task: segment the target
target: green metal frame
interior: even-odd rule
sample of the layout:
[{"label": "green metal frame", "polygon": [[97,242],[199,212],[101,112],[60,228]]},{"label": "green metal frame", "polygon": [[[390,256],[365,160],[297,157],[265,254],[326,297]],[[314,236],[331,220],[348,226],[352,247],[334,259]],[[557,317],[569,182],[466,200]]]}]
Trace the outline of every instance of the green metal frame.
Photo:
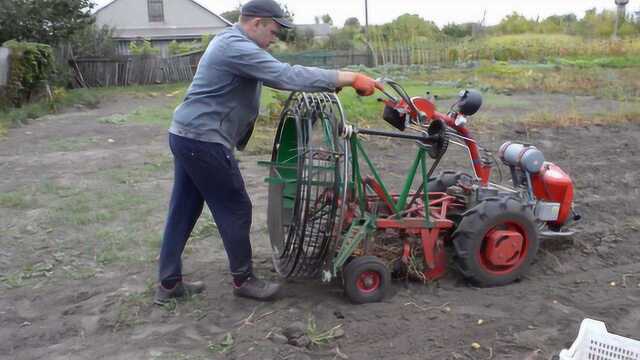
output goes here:
[{"label": "green metal frame", "polygon": [[350,139],[352,174],[349,186],[358,199],[360,212],[363,217],[354,219],[349,229],[343,236],[340,249],[334,260],[332,268],[333,274],[335,277],[348,258],[363,240],[376,231],[376,215],[368,212],[366,208],[366,188],[363,182],[360,169],[360,156],[365,161],[374,178],[381,187],[387,203],[391,204],[396,218],[401,219],[401,214],[407,205],[407,200],[414,180],[419,167],[424,183],[423,199],[426,208],[424,220],[426,228],[432,228],[433,224],[430,218],[428,195],[428,189],[426,156],[427,152],[423,147],[419,146],[415,157],[407,173],[403,188],[396,203],[390,194],[375,166],[372,163],[357,134],[353,134]]},{"label": "green metal frame", "polygon": [[[426,229],[433,227],[428,209],[428,191],[426,151],[423,147],[419,146],[415,157],[407,173],[403,187],[396,202],[390,194],[378,171],[371,161],[356,131],[349,137],[349,146],[351,153],[351,179],[345,179],[347,183],[339,183],[340,188],[346,185],[357,198],[361,217],[354,219],[348,230],[336,243],[338,252],[334,257],[330,267],[334,278],[338,274],[347,260],[366,237],[376,232],[376,215],[367,211],[367,190],[361,175],[360,159],[362,158],[375,179],[382,189],[386,202],[392,206],[396,219],[401,220],[403,211],[406,207],[410,192],[418,170],[424,180],[423,198],[426,208],[424,221]],[[267,182],[275,184],[283,184],[283,208],[294,208],[297,182],[298,161],[297,156],[297,131],[295,118],[287,118],[281,131],[277,158],[272,161],[262,161],[258,163],[275,169],[275,176],[266,177]],[[337,145],[335,141],[333,128],[330,119],[321,118],[325,142],[329,149],[336,151]],[[318,170],[331,170],[326,167]]]}]

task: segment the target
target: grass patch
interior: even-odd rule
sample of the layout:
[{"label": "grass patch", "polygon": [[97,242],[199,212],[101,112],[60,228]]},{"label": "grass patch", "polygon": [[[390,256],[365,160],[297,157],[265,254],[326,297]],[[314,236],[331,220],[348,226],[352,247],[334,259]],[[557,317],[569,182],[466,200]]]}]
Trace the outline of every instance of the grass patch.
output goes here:
[{"label": "grass patch", "polygon": [[131,167],[120,167],[102,170],[98,171],[97,175],[101,178],[105,177],[118,184],[130,185],[147,182],[151,178],[160,173],[166,173],[172,170],[173,162],[173,157],[164,154],[160,155],[155,155],[147,154],[147,160],[144,164]]},{"label": "grass patch", "polygon": [[588,58],[560,58],[555,61],[559,64],[581,68],[592,68],[596,67],[611,68],[617,68],[640,67],[640,56],[624,56],[622,57],[610,57]]},{"label": "grass patch", "polygon": [[524,124],[529,128],[554,128],[569,127],[591,125],[607,125],[631,122],[640,122],[640,111],[636,112],[628,112],[604,114],[592,114],[590,115],[572,112],[561,114],[550,112],[535,112],[527,115],[519,121]]},{"label": "grass patch", "polygon": [[173,113],[175,107],[173,104],[168,106],[164,106],[142,107],[135,110],[127,115],[127,121],[131,122],[147,124],[156,124],[163,125],[168,127],[172,119]]},{"label": "grass patch", "polygon": [[189,83],[183,82],[177,83],[160,84],[150,85],[135,85],[123,87],[105,87],[88,89],[93,93],[100,97],[106,97],[116,95],[122,95],[130,97],[142,99],[147,98],[151,98],[159,96],[164,96],[167,98],[176,98],[181,100],[184,96]]},{"label": "grass patch", "polygon": [[128,119],[127,115],[123,114],[114,114],[109,116],[98,118],[99,123],[115,125],[120,125],[125,123],[129,120]]},{"label": "grass patch", "polygon": [[96,144],[102,140],[99,138],[94,136],[92,137],[84,137],[62,138],[53,140],[49,142],[48,147],[51,151],[67,152],[76,151],[83,149]]},{"label": "grass patch", "polygon": [[145,323],[145,320],[143,314],[144,310],[149,307],[149,303],[151,302],[151,291],[148,289],[147,291],[129,294],[120,298],[117,304],[118,307],[116,320],[113,326],[113,332],[136,326]]},{"label": "grass patch", "polygon": [[244,155],[256,155],[269,154],[271,153],[276,132],[276,127],[262,126],[258,123],[254,130],[251,138],[247,144],[247,146],[242,153]]},{"label": "grass patch", "polygon": [[42,99],[18,108],[9,108],[0,110],[0,135],[6,134],[8,128],[19,126],[27,123],[31,120],[62,109],[74,105],[80,105],[93,108],[97,106],[99,102],[99,96],[92,91],[87,89],[77,89],[73,90],[55,89],[53,95],[53,99]]},{"label": "grass patch", "polygon": [[45,261],[43,262],[39,262],[34,264],[30,264],[26,266],[21,270],[7,275],[0,278],[6,287],[11,288],[15,288],[23,286],[27,280],[31,279],[47,277],[51,276],[54,270],[54,264]]},{"label": "grass patch", "polygon": [[207,211],[203,211],[203,213],[198,220],[191,234],[191,239],[198,240],[206,238],[212,236],[218,236],[219,232],[217,225],[213,220],[211,214]]},{"label": "grass patch", "polygon": [[[150,98],[160,96],[164,96],[171,100],[170,103],[178,102],[183,98],[187,85],[186,83],[174,83],[170,84],[99,88],[66,90],[62,88],[53,89],[53,99],[42,99],[18,108],[0,108],[0,136],[5,135],[9,128],[16,127],[27,123],[32,120],[50,113],[54,113],[66,108],[77,105],[93,108],[97,107],[101,100],[117,95],[135,98]],[[159,122],[166,121],[166,114],[174,111],[167,106],[162,111],[150,110],[142,110],[132,117],[132,121],[151,122]]]},{"label": "grass patch", "polygon": [[35,206],[35,200],[32,195],[25,190],[19,190],[17,191],[0,193],[0,207],[19,209],[26,209]]}]

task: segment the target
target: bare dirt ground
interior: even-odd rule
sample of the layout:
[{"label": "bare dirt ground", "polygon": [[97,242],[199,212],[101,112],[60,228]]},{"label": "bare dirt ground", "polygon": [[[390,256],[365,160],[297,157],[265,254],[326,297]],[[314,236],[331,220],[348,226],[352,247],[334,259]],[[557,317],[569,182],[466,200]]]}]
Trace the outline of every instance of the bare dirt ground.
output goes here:
[{"label": "bare dirt ground", "polygon": [[[544,244],[529,274],[519,282],[504,287],[479,289],[469,286],[453,268],[440,280],[430,284],[395,282],[392,293],[383,303],[360,305],[349,304],[338,285],[309,281],[289,281],[275,303],[261,303],[232,296],[225,254],[214,224],[204,215],[185,253],[186,276],[206,281],[206,293],[163,307],[151,305],[151,290],[154,286],[157,254],[172,180],[172,163],[166,140],[166,125],[104,122],[104,117],[166,102],[164,96],[148,99],[122,98],[105,99],[98,110],[78,109],[39,120],[27,126],[12,130],[0,146],[0,359],[548,359],[574,341],[581,319],[588,317],[605,321],[612,333],[640,339],[640,221],[638,179],[640,175],[640,127],[639,123],[527,131],[515,126],[479,133],[484,146],[496,149],[503,141],[521,139],[535,144],[574,178],[576,186],[576,209],[584,216],[572,241]],[[254,206],[253,241],[257,273],[268,278],[278,277],[271,271],[270,248],[266,228],[266,170],[255,164],[266,156],[238,156]],[[393,143],[370,144],[385,178],[400,178],[404,173],[403,165],[411,155],[411,145],[397,146]],[[585,98],[563,98],[529,94],[515,100],[526,102],[528,111],[535,112],[542,103],[560,112],[581,102],[593,108],[616,108],[614,103]],[[337,327],[344,333],[323,345],[303,347],[286,344],[276,335],[295,322],[302,322],[305,333],[318,340],[324,331]],[[508,111],[486,107],[487,114],[507,118]]]}]

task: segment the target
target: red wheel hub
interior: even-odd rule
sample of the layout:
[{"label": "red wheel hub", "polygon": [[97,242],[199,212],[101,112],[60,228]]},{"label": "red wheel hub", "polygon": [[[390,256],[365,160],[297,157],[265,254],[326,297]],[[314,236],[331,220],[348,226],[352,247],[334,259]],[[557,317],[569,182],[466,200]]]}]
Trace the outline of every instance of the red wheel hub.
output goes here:
[{"label": "red wheel hub", "polygon": [[494,230],[489,232],[486,237],[487,244],[486,251],[486,257],[488,261],[495,265],[501,266],[508,265],[512,265],[517,262],[519,254],[522,248],[524,237],[517,231]]},{"label": "red wheel hub", "polygon": [[497,274],[506,274],[516,269],[522,262],[526,256],[528,248],[528,242],[524,231],[516,224],[510,223],[490,230],[484,237],[482,246],[479,254],[482,266],[488,271]]},{"label": "red wheel hub", "polygon": [[356,285],[359,291],[364,293],[368,293],[372,292],[376,290],[380,287],[381,281],[381,276],[378,272],[372,271],[367,271],[361,273],[358,278]]}]

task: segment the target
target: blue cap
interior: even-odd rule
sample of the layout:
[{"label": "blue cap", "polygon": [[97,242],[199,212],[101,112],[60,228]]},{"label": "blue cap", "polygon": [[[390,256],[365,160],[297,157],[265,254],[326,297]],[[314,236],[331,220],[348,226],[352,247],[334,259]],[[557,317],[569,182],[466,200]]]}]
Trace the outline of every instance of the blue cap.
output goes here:
[{"label": "blue cap", "polygon": [[242,7],[240,15],[264,18],[272,18],[277,23],[283,27],[289,29],[295,26],[285,18],[285,13],[277,2],[273,0],[251,0]]}]

